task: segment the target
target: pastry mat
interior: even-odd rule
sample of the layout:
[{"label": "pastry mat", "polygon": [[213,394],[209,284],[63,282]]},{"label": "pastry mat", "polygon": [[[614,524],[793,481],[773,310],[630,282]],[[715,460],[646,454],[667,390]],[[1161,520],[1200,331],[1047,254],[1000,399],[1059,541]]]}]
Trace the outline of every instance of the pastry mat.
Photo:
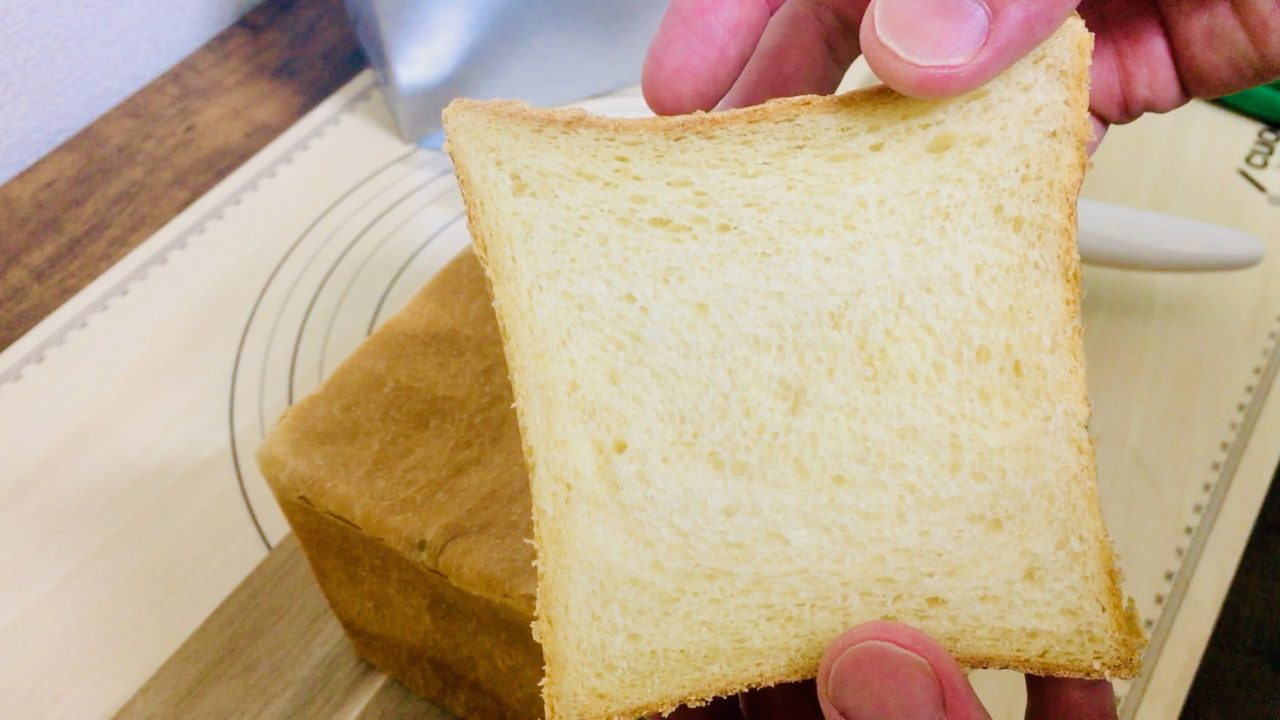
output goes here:
[{"label": "pastry mat", "polygon": [[[390,316],[469,240],[447,158],[400,141],[372,75],[365,73],[337,93],[0,355],[0,664],[0,717],[101,718],[122,705],[288,530],[252,460],[277,414],[317,385],[380,321]],[[1086,341],[1104,510],[1151,642],[1142,679],[1119,684],[1124,718],[1172,718],[1182,703],[1280,452],[1280,408],[1267,397],[1280,363],[1280,258],[1275,228],[1280,176],[1244,163],[1263,126],[1206,103],[1113,130],[1085,186],[1089,196],[1236,226],[1261,236],[1270,254],[1262,268],[1222,275],[1167,275],[1086,268]],[[1011,673],[983,672],[974,677],[997,718],[1021,717],[1021,681]],[[644,114],[638,91],[630,90],[584,103],[600,113]]]}]

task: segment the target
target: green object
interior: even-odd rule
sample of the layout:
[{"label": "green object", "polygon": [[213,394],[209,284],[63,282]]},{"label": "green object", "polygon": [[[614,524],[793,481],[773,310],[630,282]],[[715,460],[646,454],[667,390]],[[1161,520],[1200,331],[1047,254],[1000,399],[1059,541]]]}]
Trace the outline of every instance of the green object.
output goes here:
[{"label": "green object", "polygon": [[1216,102],[1237,112],[1262,121],[1272,126],[1280,126],[1280,80],[1217,99]]}]

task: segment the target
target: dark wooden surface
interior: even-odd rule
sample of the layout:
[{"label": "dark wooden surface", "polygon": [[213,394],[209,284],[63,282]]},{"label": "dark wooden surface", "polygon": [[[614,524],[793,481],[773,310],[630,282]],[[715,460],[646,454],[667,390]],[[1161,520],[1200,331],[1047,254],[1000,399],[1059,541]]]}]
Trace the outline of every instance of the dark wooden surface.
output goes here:
[{"label": "dark wooden surface", "polygon": [[365,66],[345,18],[340,0],[269,1],[0,189],[0,349],[10,344],[217,183]]},{"label": "dark wooden surface", "polygon": [[1269,491],[1192,687],[1182,716],[1197,720],[1280,719],[1280,484],[1273,478]]},{"label": "dark wooden surface", "polygon": [[[0,349],[8,345],[205,192],[364,67],[338,0],[269,0],[232,28],[0,189]],[[1190,695],[1184,716],[1192,718],[1280,718],[1280,484],[1273,484]],[[389,689],[375,704],[386,704],[394,715],[416,713],[413,700]],[[280,558],[273,552],[254,577]],[[326,658],[324,662],[352,662],[352,658]],[[205,633],[223,632],[218,625],[206,626]],[[147,700],[145,689],[129,708]]]}]

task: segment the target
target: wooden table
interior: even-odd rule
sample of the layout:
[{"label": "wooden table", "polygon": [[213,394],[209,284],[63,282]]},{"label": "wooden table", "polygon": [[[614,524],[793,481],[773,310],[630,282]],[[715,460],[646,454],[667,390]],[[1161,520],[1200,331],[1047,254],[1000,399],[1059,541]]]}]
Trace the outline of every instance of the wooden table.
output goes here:
[{"label": "wooden table", "polygon": [[[0,187],[0,348],[9,345],[364,67],[338,0],[271,0],[7,185]],[[127,718],[179,714],[185,717],[219,717],[215,700],[233,693],[260,717],[437,717],[436,711],[360,663],[340,639],[340,632],[303,567],[295,542],[282,543],[121,712]],[[1274,481],[1185,708],[1187,718],[1280,717],[1275,687],[1280,687],[1280,615],[1274,608],[1280,593],[1280,487]],[[258,600],[263,583],[289,582],[303,598],[306,617],[293,618],[294,634],[265,639],[280,610]],[[310,687],[305,682],[312,669],[322,667],[350,681],[345,686]],[[232,656],[222,650],[258,642],[253,652]],[[272,682],[253,682],[268,675]]]}]

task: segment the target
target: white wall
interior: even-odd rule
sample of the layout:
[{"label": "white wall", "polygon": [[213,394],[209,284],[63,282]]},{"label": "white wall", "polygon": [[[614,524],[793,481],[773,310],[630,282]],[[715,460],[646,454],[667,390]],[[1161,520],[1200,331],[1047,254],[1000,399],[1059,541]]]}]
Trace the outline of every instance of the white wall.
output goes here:
[{"label": "white wall", "polygon": [[0,0],[0,183],[5,182],[212,38],[259,0]]}]

